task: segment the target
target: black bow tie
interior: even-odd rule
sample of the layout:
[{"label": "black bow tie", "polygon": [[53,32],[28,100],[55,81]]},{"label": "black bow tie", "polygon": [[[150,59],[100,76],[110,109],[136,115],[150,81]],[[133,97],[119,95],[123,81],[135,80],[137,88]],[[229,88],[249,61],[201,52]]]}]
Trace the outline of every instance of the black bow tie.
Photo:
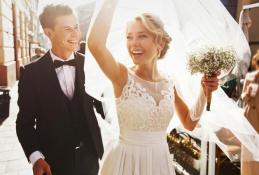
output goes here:
[{"label": "black bow tie", "polygon": [[76,60],[75,59],[71,59],[73,60],[65,61],[55,60],[54,63],[54,67],[57,68],[58,68],[64,65],[75,66],[76,66]]}]

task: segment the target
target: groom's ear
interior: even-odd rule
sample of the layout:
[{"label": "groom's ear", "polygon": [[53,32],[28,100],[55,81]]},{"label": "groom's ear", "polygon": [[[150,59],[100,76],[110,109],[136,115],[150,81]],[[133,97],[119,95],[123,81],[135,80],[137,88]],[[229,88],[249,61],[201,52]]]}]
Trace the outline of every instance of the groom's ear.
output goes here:
[{"label": "groom's ear", "polygon": [[48,28],[44,28],[44,32],[46,36],[49,36],[47,37],[51,39],[53,34],[52,33],[52,29]]}]

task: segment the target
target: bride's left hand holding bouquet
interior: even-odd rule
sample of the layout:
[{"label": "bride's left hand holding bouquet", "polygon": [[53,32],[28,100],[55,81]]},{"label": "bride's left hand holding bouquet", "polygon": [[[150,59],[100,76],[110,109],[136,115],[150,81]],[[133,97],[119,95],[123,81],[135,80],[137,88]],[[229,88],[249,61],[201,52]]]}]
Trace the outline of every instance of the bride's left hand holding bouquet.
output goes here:
[{"label": "bride's left hand holding bouquet", "polygon": [[[229,70],[235,65],[236,61],[236,53],[233,48],[229,47],[205,47],[189,54],[189,57],[187,65],[189,70],[190,70],[191,74],[201,73],[208,77],[209,77],[217,75],[222,70],[228,71]],[[210,90],[209,92],[206,92],[207,100],[207,108],[206,106],[207,111],[210,111],[210,107],[212,95]]]}]

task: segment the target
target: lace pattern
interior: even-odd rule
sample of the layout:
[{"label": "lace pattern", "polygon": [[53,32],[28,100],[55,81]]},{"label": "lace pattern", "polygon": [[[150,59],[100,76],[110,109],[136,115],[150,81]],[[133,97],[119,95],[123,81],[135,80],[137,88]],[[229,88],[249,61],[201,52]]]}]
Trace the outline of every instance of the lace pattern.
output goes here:
[{"label": "lace pattern", "polygon": [[160,82],[153,84],[158,87],[156,89],[156,93],[159,93],[160,98],[157,103],[155,99],[148,91],[148,87],[143,85],[143,83],[133,75],[129,72],[127,82],[123,89],[122,93],[120,97],[116,99],[116,103],[119,122],[121,128],[126,128],[131,130],[140,131],[161,131],[166,130],[173,115],[173,104],[174,102],[173,83],[169,78],[167,82]]}]

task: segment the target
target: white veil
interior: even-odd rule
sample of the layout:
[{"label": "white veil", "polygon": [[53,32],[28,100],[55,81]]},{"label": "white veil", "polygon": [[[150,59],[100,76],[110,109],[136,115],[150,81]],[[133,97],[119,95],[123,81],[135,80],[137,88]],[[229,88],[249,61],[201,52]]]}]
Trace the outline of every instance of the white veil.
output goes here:
[{"label": "white veil", "polygon": [[[164,59],[159,61],[159,68],[164,72],[174,77],[185,101],[189,106],[193,105],[198,95],[200,83],[200,76],[191,76],[186,68],[187,53],[196,49],[207,45],[222,46],[232,46],[236,51],[239,59],[244,59],[250,57],[250,52],[248,44],[239,26],[230,15],[219,0],[137,0],[120,0],[115,12],[110,32],[107,45],[116,59],[128,66],[132,64],[126,49],[126,38],[125,34],[127,22],[134,17],[144,12],[150,12],[159,16],[165,24],[165,29],[173,39],[169,50]],[[259,161],[259,138],[257,133],[243,115],[243,110],[237,107],[234,101],[227,97],[220,87],[213,95],[211,108],[210,112],[204,112],[197,128],[191,134],[200,138],[206,134],[206,138],[210,141],[215,142],[226,154],[232,160],[240,151],[240,142],[251,152],[250,156],[245,158],[245,160],[255,160]],[[87,92],[105,102],[105,106],[108,117],[109,124],[103,124],[111,133],[111,137],[117,137],[118,133],[117,119],[112,88],[108,80],[100,70],[90,52],[86,50],[85,70],[86,76],[86,88]],[[169,127],[169,130],[180,125],[175,115]],[[91,22],[93,22],[100,6],[101,2],[97,0],[96,9]]]}]

